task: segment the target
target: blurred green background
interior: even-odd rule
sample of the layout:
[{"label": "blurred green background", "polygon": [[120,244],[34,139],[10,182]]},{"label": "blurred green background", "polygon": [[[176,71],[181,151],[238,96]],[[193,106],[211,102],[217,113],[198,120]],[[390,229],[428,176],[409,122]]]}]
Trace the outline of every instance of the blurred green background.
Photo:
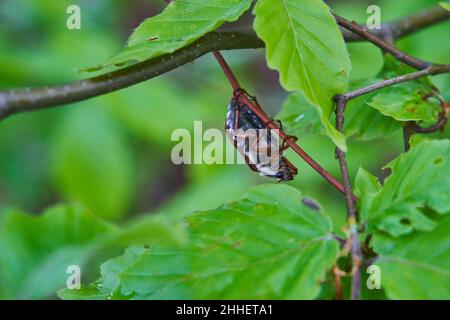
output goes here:
[{"label": "blurred green background", "polygon": [[[228,84],[213,59],[209,55],[156,79],[108,95],[60,108],[13,116],[0,123],[0,209],[15,206],[35,214],[50,205],[64,201],[79,201],[98,215],[114,221],[126,220],[133,215],[158,211],[179,216],[191,210],[212,208],[226,201],[239,197],[250,185],[269,181],[249,171],[245,165],[199,165],[177,166],[170,163],[170,152],[175,143],[169,137],[175,128],[193,129],[193,120],[202,120],[204,128],[222,128],[230,92]],[[120,50],[127,37],[143,18],[157,14],[166,6],[163,0],[97,0],[81,1],[59,0],[2,0],[0,4],[0,88],[7,88],[56,84],[82,78],[90,74],[75,72],[80,68],[97,64]],[[269,113],[276,114],[287,94],[278,85],[276,73],[266,67],[263,50],[239,50],[225,54],[248,90],[257,96]],[[361,142],[351,141],[348,157],[352,174],[360,165],[379,175],[381,166],[401,151],[401,138],[398,131],[394,136],[378,141]],[[380,4],[383,22],[413,13],[438,2],[427,0],[371,1],[342,1],[328,1],[334,10],[349,19],[364,21],[368,4]],[[401,48],[418,57],[437,62],[446,62],[450,56],[450,43],[444,40],[450,25],[447,21],[399,41]],[[291,156],[300,171],[298,178],[292,183],[306,194],[317,199],[334,214],[341,217],[342,203],[340,196],[304,163]],[[368,43],[349,44],[352,59],[354,80],[366,79],[375,75],[383,65],[380,51]],[[335,175],[339,174],[332,145],[326,138],[301,136],[298,143]],[[71,4],[79,4],[82,11],[82,30],[66,29],[66,7]],[[448,76],[439,76],[434,79],[444,93],[449,91],[450,81]]]},{"label": "blurred green background", "polygon": [[[275,182],[260,177],[243,165],[173,165],[170,160],[171,149],[177,143],[171,141],[171,132],[177,128],[193,129],[193,120],[203,120],[203,128],[223,128],[226,109],[231,93],[228,83],[210,54],[196,61],[155,79],[111,94],[63,107],[13,116],[0,122],[0,211],[13,207],[19,208],[31,214],[37,214],[47,207],[60,203],[80,203],[95,215],[120,224],[139,216],[161,213],[176,219],[193,210],[211,209],[226,201],[238,199],[251,185]],[[167,4],[162,0],[0,0],[0,89],[57,84],[91,76],[76,69],[96,65],[120,50],[125,43],[127,37],[143,18],[159,13]],[[267,69],[263,49],[225,52],[226,57],[249,92],[255,95],[270,114],[276,115],[288,94],[279,87],[277,73]],[[360,142],[350,138],[348,157],[351,176],[361,166],[380,176],[382,166],[402,152],[402,133],[398,131],[380,140]],[[343,224],[345,206],[342,197],[297,157],[288,152],[288,156],[299,169],[299,176],[291,183],[308,196],[317,199],[333,218],[337,231]],[[348,19],[365,22],[367,5],[378,4],[381,8],[383,21],[399,18],[436,4],[432,0],[362,1],[337,0],[328,2],[335,11]],[[400,48],[418,57],[439,63],[449,63],[450,51],[448,36],[450,23],[446,22],[419,32],[400,41]],[[349,44],[353,66],[352,77],[353,81],[373,78],[382,67],[382,53],[369,43]],[[328,138],[306,135],[298,136],[300,145],[335,176],[339,176],[338,164],[334,157],[334,148]],[[71,4],[79,4],[82,10],[82,30],[66,29],[66,7]],[[433,79],[445,97],[450,99],[450,76],[440,76]]]}]

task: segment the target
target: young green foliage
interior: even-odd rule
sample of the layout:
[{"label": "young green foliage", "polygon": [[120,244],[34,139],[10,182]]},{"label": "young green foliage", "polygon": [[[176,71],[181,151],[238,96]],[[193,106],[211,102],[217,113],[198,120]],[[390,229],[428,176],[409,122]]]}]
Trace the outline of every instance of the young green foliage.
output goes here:
[{"label": "young green foliage", "polygon": [[[436,97],[436,89],[430,79],[426,78],[400,84],[363,95],[348,101],[346,108],[344,132],[347,137],[354,135],[360,140],[366,141],[383,138],[401,129],[406,121],[419,121],[430,123],[437,121],[438,115],[441,110],[440,102]],[[322,134],[323,130],[319,114],[305,99],[301,92],[294,92],[287,98],[279,115],[280,120],[286,123],[286,128],[293,134],[300,135],[304,133]],[[371,79],[351,83],[350,90],[355,90],[386,79],[412,72],[411,68],[389,58],[385,56],[385,63],[384,67],[377,76]]]},{"label": "young green foliage", "polygon": [[416,121],[433,122],[437,120],[439,113],[441,109],[438,101],[432,97],[426,98],[426,95],[432,93],[433,89],[419,83],[411,82],[394,87],[388,88],[375,95],[367,104],[376,109],[382,114],[393,118],[398,121]]},{"label": "young green foliage", "polygon": [[307,101],[301,92],[296,91],[289,95],[284,102],[281,110],[275,118],[278,119],[283,123],[283,127],[286,131],[295,135],[308,134],[322,135],[324,130],[317,111],[316,108]]},{"label": "young green foliage", "polygon": [[96,71],[111,65],[120,66],[145,60],[159,56],[167,53],[171,53],[190,44],[207,33],[216,29],[225,22],[229,22],[237,20],[251,6],[251,0],[178,0],[170,3],[164,11],[158,15],[147,19],[137,27],[129,39],[127,47],[104,63],[98,66],[86,69],[88,71]]},{"label": "young green foliage", "polygon": [[450,299],[450,215],[442,217],[435,228],[431,231],[426,232],[420,231],[416,231],[410,234],[399,237],[394,237],[381,233],[377,233],[374,237],[372,246],[379,255],[374,264],[380,268],[382,285],[390,299]]},{"label": "young green foliage", "polygon": [[449,11],[450,11],[450,3],[448,2],[439,2],[440,6],[445,9]]},{"label": "young green foliage", "polygon": [[28,215],[16,210],[10,210],[0,215],[0,297],[12,299],[33,299],[46,298],[52,295],[57,288],[65,285],[66,269],[69,265],[78,265],[83,268],[92,252],[93,248],[99,243],[100,238],[110,233],[116,232],[115,226],[102,221],[79,207],[68,207],[58,206],[48,210],[41,216]]},{"label": "young green foliage", "polygon": [[35,216],[11,209],[0,214],[0,299],[41,299],[52,297],[57,289],[65,286],[68,275],[65,270],[71,265],[80,266],[82,279],[88,274],[88,263],[98,256],[104,259],[110,258],[114,251],[110,252],[106,249],[119,249],[134,244],[177,244],[183,241],[183,231],[176,225],[171,225],[160,217],[152,217],[139,220],[119,228],[96,217],[80,206],[60,206],[51,207],[41,215]]},{"label": "young green foliage", "polygon": [[362,199],[362,204],[360,208],[361,214],[367,225],[369,232],[376,230],[384,231],[393,236],[398,236],[410,233],[414,230],[431,230],[436,226],[436,222],[425,211],[431,209],[440,214],[447,214],[450,210],[450,170],[450,161],[448,157],[450,150],[450,140],[432,140],[430,141],[423,141],[414,146],[411,150],[397,158],[386,166],[392,171],[391,175],[387,178],[382,188],[375,183],[366,172],[360,170],[357,180],[358,193]]},{"label": "young green foliage", "polygon": [[[365,95],[349,101],[346,108],[345,117],[344,134],[348,137],[355,135],[359,140],[366,141],[383,138],[390,134],[399,130],[402,128],[402,124],[395,120],[382,114],[377,110],[367,105],[367,103],[372,97],[376,96],[376,92],[371,94]],[[308,103],[301,92],[292,92],[285,101],[281,110],[278,114],[276,118],[282,121],[283,125],[287,132],[301,137],[303,134],[324,135],[324,128],[315,107]],[[330,119],[334,121],[334,115]]]},{"label": "young green foliage", "polygon": [[130,148],[127,143],[121,127],[103,110],[82,108],[73,110],[68,115],[59,125],[54,140],[51,159],[52,163],[52,171],[56,184],[61,190],[65,197],[70,200],[80,201],[99,216],[111,221],[117,221],[126,213],[132,199],[133,189],[133,161]]},{"label": "young green foliage", "polygon": [[60,297],[69,299],[96,296],[125,297],[137,299],[184,299],[188,298],[219,299],[249,299],[264,298],[287,299],[313,299],[319,294],[320,282],[334,262],[338,253],[338,244],[332,237],[330,220],[323,213],[302,203],[302,196],[297,190],[285,185],[265,185],[253,189],[247,196],[238,201],[226,204],[215,210],[190,214],[186,218],[190,239],[186,247],[153,246],[148,249],[131,248],[121,257],[111,260],[102,266],[102,277],[99,282],[81,290],[79,297],[75,291],[63,290],[59,292]]}]

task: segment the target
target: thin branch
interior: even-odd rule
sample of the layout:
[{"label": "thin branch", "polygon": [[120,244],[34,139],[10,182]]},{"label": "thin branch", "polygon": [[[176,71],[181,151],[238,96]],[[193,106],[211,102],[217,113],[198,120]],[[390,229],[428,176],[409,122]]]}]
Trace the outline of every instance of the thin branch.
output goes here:
[{"label": "thin branch", "polygon": [[418,125],[415,121],[411,121],[407,122],[403,128],[403,138],[404,148],[407,152],[410,148],[410,139],[413,134],[421,133],[422,134],[429,134],[444,129],[448,121],[448,116],[450,113],[450,105],[442,98],[438,96],[433,95],[429,95],[426,99],[433,97],[437,98],[439,101],[442,109],[435,124],[427,127],[422,127]]},{"label": "thin branch", "polygon": [[[387,39],[391,41],[394,41],[400,38],[421,30],[435,24],[446,20],[450,18],[450,12],[444,9],[439,5],[437,5],[432,7],[395,21],[382,24],[379,29],[369,30],[364,26],[362,26],[366,31],[370,31],[374,35],[382,39]],[[342,27],[342,32],[347,42],[362,41],[366,41],[366,39]]]},{"label": "thin branch", "polygon": [[419,70],[429,68],[432,64],[432,63],[421,60],[411,56],[401,51],[394,46],[378,37],[359,25],[355,22],[349,21],[335,14],[336,22],[341,26],[366,39],[382,49],[387,52],[393,55],[397,59]]},{"label": "thin branch", "polygon": [[[345,192],[344,186],[326,170],[321,166],[312,158],[289,136],[263,111],[252,101],[244,94],[242,98],[245,104],[271,129],[275,130],[281,139],[309,165],[339,191],[343,193]],[[233,90],[240,89],[240,85],[229,66],[224,59],[220,52],[214,52],[215,57],[219,63],[228,79],[233,89]]]},{"label": "thin branch", "polygon": [[425,69],[414,72],[378,82],[368,86],[349,92],[345,94],[341,95],[343,99],[348,100],[355,98],[380,89],[395,85],[397,84],[414,80],[424,77],[434,75],[445,73],[450,73],[450,65],[433,65]]},{"label": "thin branch", "polygon": [[[50,87],[13,89],[0,92],[0,120],[10,115],[22,112],[32,111],[77,102],[112,92],[147,80],[158,76],[191,62],[200,57],[212,51],[257,48],[261,48],[265,46],[253,30],[240,30],[238,31],[218,31],[207,34],[193,44],[170,54],[151,59],[126,68],[88,79]],[[428,10],[381,26],[381,29],[372,31],[374,35],[382,36],[393,32],[393,28],[399,28],[396,37],[400,37],[450,18],[450,14],[440,7],[433,7]],[[355,33],[343,31],[344,39],[349,42],[366,40]]]},{"label": "thin branch", "polygon": [[435,124],[425,128],[417,125],[417,123],[412,129],[413,133],[418,133],[427,134],[435,132],[443,129],[447,123],[448,122],[448,118],[444,116],[440,116],[438,120]]},{"label": "thin branch", "polygon": [[352,270],[351,298],[353,300],[361,300],[361,275],[362,255],[358,232],[356,224],[349,225],[350,229],[350,236],[349,238],[352,244],[351,248]]},{"label": "thin branch", "polygon": [[450,18],[450,11],[443,8],[439,5],[437,5],[427,9],[419,12],[412,15],[387,24],[384,27],[391,30],[393,35],[393,40],[406,36],[439,22],[444,21]]},{"label": "thin branch", "polygon": [[[361,297],[361,280],[360,267],[362,259],[357,226],[357,211],[355,201],[353,194],[344,152],[337,147],[336,150],[336,155],[339,161],[342,175],[345,193],[347,209],[347,223],[350,229],[348,240],[351,246],[350,252],[351,250],[352,266],[353,266],[352,273],[351,298],[358,301]],[[341,96],[336,96],[336,129],[341,132],[343,132],[344,124],[344,112],[347,104],[347,100]]]},{"label": "thin branch", "polygon": [[[365,39],[371,42],[385,51],[391,54],[397,59],[419,70],[419,71],[378,82],[369,86],[352,91],[335,97],[336,106],[335,110],[336,114],[336,127],[338,131],[343,132],[344,126],[344,117],[345,109],[349,100],[389,86],[431,75],[450,72],[450,65],[438,65],[417,59],[402,52],[394,46],[362,27],[339,16],[335,15],[338,24]],[[352,272],[351,299],[358,300],[361,298],[361,272],[362,256],[357,225],[358,215],[351,187],[347,165],[344,152],[336,147],[336,155],[339,161],[341,170],[346,198],[347,210],[347,223],[349,227],[349,233],[348,242],[351,247]],[[437,124],[429,128],[424,128],[418,127],[414,122],[414,126],[410,125],[405,127],[405,137],[408,136],[408,142],[405,141],[405,146],[409,148],[409,137],[414,130],[433,130],[439,127],[440,128],[447,122],[446,102],[441,100],[442,109],[440,120]],[[390,37],[390,41],[394,40],[401,34],[401,30],[399,33]],[[398,27],[406,28],[407,23]],[[418,20],[422,21],[426,18],[423,17]]]},{"label": "thin branch", "polygon": [[88,79],[57,86],[32,89],[28,88],[16,90],[0,91],[0,119],[16,113],[46,108],[79,101],[115,91],[161,75],[190,62],[212,51],[248,48],[259,48],[263,46],[263,42],[255,36],[253,31],[225,31],[223,32],[213,32],[206,35],[199,40],[187,47],[179,50],[172,54],[168,54],[122,69]]},{"label": "thin branch", "polygon": [[[344,94],[338,95],[335,98],[336,101],[345,101],[346,104],[350,100],[374,91],[401,83],[418,79],[427,76],[445,73],[450,73],[450,65],[432,65],[431,67],[404,75],[381,81],[376,83]],[[438,121],[432,126],[424,128],[419,126],[413,121],[407,122],[403,128],[403,142],[405,151],[409,151],[410,145],[409,141],[412,135],[416,133],[431,133],[440,130],[445,127],[448,121],[449,108],[448,104],[443,99],[439,98],[440,104],[441,102],[442,111],[439,115]]]},{"label": "thin branch", "polygon": [[[344,193],[346,197],[347,213],[347,218],[350,223],[353,224],[357,222],[357,213],[355,203],[355,199],[352,191],[351,184],[349,176],[348,169],[345,157],[345,153],[340,149],[336,147],[336,155],[339,161],[343,180],[344,189]],[[344,112],[348,101],[340,96],[337,96],[335,113],[336,111],[336,129],[341,132],[343,132],[344,124]]]}]

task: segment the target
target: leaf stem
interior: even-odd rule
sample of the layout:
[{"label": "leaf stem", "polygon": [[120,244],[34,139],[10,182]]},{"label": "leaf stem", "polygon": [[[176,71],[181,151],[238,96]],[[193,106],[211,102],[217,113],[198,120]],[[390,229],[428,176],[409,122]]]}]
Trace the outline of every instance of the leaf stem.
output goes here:
[{"label": "leaf stem", "polygon": [[444,129],[448,121],[448,116],[450,112],[450,106],[442,97],[436,96],[440,102],[441,106],[441,111],[437,120],[436,123],[428,127],[422,127],[418,125],[415,121],[411,121],[407,122],[403,128],[403,136],[404,148],[407,152],[410,148],[410,139],[412,135],[417,133],[428,134]]}]

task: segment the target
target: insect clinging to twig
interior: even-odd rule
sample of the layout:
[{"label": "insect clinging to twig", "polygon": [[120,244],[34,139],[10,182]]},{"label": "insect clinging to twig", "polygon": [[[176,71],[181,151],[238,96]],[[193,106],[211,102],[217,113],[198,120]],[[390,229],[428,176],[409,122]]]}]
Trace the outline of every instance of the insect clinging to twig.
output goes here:
[{"label": "insect clinging to twig", "polygon": [[226,119],[225,128],[227,135],[244,158],[251,170],[258,172],[263,176],[277,179],[279,181],[286,181],[293,180],[298,171],[294,165],[282,155],[287,146],[284,140],[280,147],[277,138],[270,132],[272,131],[263,120],[256,115],[242,99],[243,95],[250,99],[256,106],[262,110],[254,97],[249,96],[245,90],[241,89],[236,89],[234,93],[228,108]]}]

